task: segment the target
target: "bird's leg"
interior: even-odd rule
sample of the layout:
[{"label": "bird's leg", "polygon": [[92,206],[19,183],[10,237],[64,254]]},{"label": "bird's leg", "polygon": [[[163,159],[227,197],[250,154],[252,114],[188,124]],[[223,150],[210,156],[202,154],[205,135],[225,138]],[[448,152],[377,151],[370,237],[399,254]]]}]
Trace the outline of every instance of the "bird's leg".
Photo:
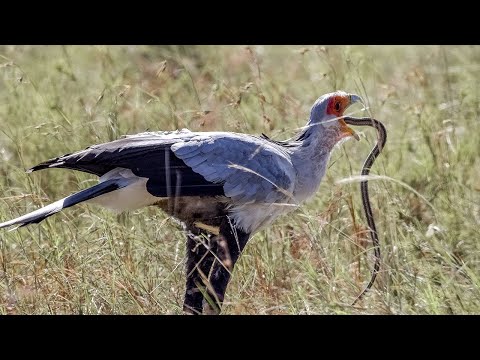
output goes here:
[{"label": "bird's leg", "polygon": [[207,285],[207,290],[208,296],[204,298],[203,313],[218,314],[221,310],[226,290],[235,264],[249,239],[250,235],[235,227],[229,218],[225,216],[220,227],[219,235],[214,238],[216,244],[215,249],[215,256],[212,262],[213,266],[210,272],[209,281]]},{"label": "bird's leg", "polygon": [[211,235],[193,226],[188,226],[186,248],[187,255],[186,266],[186,289],[183,307],[184,312],[191,314],[201,314],[205,290],[204,282],[202,279],[212,266],[214,258],[208,249]]}]

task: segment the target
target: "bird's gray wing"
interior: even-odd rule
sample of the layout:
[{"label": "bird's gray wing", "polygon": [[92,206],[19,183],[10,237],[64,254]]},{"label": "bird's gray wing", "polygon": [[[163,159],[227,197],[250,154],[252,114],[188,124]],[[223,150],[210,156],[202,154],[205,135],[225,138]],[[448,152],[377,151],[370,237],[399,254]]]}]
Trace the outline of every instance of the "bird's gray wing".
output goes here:
[{"label": "bird's gray wing", "polygon": [[295,181],[296,173],[288,155],[281,147],[266,140],[252,136],[232,133],[196,133],[200,134],[191,138],[187,141],[175,143],[171,147],[172,152],[194,171],[202,176],[208,181],[215,183],[222,183],[225,195],[230,198],[237,204],[243,204],[255,202],[264,202],[268,203],[289,201]]}]

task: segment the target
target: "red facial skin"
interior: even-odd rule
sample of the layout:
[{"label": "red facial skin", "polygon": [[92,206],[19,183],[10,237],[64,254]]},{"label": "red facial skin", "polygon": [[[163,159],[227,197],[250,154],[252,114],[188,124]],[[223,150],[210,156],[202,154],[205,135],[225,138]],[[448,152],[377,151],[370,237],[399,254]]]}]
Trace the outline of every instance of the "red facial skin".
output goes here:
[{"label": "red facial skin", "polygon": [[[349,96],[340,95],[336,95],[331,98],[328,103],[326,111],[328,115],[333,115],[336,117],[342,117],[344,111],[350,104],[350,100]],[[347,125],[343,119],[339,119],[340,126],[341,130],[337,139],[336,140],[338,141],[346,137],[354,136],[358,141],[358,135],[355,135],[355,132],[350,128]]]},{"label": "red facial skin", "polygon": [[348,96],[337,95],[337,96],[332,97],[329,101],[327,108],[327,114],[329,115],[333,115],[338,117],[343,116],[343,113],[346,107],[349,105],[350,101]]}]

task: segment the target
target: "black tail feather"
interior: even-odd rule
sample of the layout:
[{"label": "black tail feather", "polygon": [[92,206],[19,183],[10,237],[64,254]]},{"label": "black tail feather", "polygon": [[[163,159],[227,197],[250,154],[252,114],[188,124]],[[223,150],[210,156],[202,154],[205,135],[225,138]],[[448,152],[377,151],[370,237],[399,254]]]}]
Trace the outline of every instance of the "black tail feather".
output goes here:
[{"label": "black tail feather", "polygon": [[38,223],[50,216],[64,209],[72,206],[118,189],[127,186],[128,182],[123,182],[118,179],[113,179],[98,184],[92,187],[71,195],[30,213],[9,221],[0,224],[0,228],[16,225],[20,227],[34,223]]}]

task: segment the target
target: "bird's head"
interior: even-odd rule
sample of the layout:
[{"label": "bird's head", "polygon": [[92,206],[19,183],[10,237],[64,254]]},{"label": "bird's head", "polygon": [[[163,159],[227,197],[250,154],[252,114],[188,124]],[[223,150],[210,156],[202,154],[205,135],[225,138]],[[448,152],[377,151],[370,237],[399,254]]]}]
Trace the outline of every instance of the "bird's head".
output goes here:
[{"label": "bird's head", "polygon": [[343,91],[338,91],[326,94],[317,99],[311,108],[311,112],[309,124],[311,126],[321,126],[334,134],[336,142],[344,138],[353,136],[357,140],[359,140],[359,136],[343,121],[344,111],[351,105],[358,102],[363,103],[363,100],[357,95],[347,93]]}]

